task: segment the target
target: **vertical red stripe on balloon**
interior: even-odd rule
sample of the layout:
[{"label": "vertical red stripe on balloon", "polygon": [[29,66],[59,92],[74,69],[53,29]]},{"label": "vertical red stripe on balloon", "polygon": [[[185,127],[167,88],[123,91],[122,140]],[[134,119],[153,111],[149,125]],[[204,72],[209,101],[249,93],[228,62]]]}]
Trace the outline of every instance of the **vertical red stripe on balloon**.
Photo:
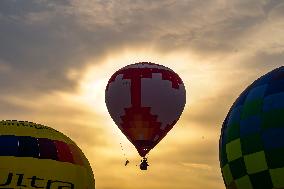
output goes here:
[{"label": "vertical red stripe on balloon", "polygon": [[123,80],[124,79],[130,79],[131,81],[131,102],[133,107],[141,107],[141,80],[142,74],[138,68],[134,68],[133,67],[134,71],[131,70],[131,71],[124,70]]},{"label": "vertical red stripe on balloon", "polygon": [[57,140],[53,141],[55,144],[57,151],[58,160],[63,162],[67,162],[74,163],[74,162],[71,151],[70,150],[67,144],[61,141],[58,141]]}]

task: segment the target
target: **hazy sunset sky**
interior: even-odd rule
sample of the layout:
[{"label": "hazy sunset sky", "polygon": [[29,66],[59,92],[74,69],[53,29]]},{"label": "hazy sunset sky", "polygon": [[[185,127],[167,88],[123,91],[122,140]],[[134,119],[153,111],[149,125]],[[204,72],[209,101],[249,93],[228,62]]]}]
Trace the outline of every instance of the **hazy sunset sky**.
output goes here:
[{"label": "hazy sunset sky", "polygon": [[[28,120],[55,128],[73,139],[82,149],[89,160],[94,171],[97,189],[225,189],[219,167],[218,146],[221,125],[231,105],[246,86],[265,73],[284,64],[284,1],[280,0],[131,0],[0,0],[0,119]],[[140,158],[134,147],[121,133],[110,117],[105,105],[104,92],[108,80],[116,70],[127,65],[141,61],[152,62],[167,66],[179,74],[185,84],[187,96],[185,109],[179,121],[171,131],[150,153],[149,160],[150,166],[148,171],[140,171],[138,166]],[[128,166],[124,166],[124,152],[130,161]],[[123,153],[120,142],[124,149]]]}]

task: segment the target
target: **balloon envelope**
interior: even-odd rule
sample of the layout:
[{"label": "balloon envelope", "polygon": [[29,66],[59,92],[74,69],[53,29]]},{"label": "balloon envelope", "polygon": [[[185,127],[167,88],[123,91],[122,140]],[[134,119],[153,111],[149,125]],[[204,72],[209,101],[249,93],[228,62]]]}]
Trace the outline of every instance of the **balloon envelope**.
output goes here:
[{"label": "balloon envelope", "polygon": [[220,164],[224,181],[226,188],[243,189],[259,189],[284,188],[284,100],[284,66],[272,71],[261,77],[251,84],[237,99],[234,103],[223,123],[219,144],[220,158]]},{"label": "balloon envelope", "polygon": [[86,158],[83,153],[71,139],[59,132],[49,127],[29,122],[15,121],[0,121],[0,186],[4,188],[38,188],[53,189],[57,188],[84,189],[95,189],[95,182],[92,170],[87,159]]},{"label": "balloon envelope", "polygon": [[141,63],[131,64],[115,72],[109,80],[105,93],[105,100],[109,113],[116,124],[128,139],[136,148],[139,154],[143,157],[163,139],[172,128],[179,118],[185,106],[186,97],[184,84],[179,76],[170,69],[164,66],[151,63],[143,62]]}]

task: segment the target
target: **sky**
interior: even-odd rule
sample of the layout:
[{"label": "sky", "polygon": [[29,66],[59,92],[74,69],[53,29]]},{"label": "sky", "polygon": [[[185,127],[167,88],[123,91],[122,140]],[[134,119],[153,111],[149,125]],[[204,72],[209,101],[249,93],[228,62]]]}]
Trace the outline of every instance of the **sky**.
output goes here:
[{"label": "sky", "polygon": [[[0,119],[26,120],[50,126],[64,133],[77,143],[89,160],[95,176],[97,189],[141,189],[199,189],[204,188],[225,189],[219,167],[218,144],[222,123],[231,105],[242,91],[258,77],[282,65],[284,58],[284,1],[278,0],[154,0],[4,0],[0,0]],[[150,152],[149,159],[150,166],[148,171],[140,171],[138,167],[140,157],[133,146],[120,131],[111,119],[105,105],[104,92],[108,80],[115,71],[129,64],[143,61],[152,62],[166,66],[178,73],[186,87],[186,105],[180,120],[164,139]],[[130,164],[124,167],[125,158],[130,159]]]}]

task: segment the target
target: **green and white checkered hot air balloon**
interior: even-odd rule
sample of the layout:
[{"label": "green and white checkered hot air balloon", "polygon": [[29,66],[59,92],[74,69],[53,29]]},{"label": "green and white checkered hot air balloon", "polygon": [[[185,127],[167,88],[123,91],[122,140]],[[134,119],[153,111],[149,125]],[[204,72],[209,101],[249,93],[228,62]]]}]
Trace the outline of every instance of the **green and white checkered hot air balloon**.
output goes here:
[{"label": "green and white checkered hot air balloon", "polygon": [[284,66],[272,71],[261,77],[251,84],[238,98],[234,103],[224,121],[221,131],[221,135],[219,143],[220,159],[220,164],[223,178],[227,189],[284,189]]}]

